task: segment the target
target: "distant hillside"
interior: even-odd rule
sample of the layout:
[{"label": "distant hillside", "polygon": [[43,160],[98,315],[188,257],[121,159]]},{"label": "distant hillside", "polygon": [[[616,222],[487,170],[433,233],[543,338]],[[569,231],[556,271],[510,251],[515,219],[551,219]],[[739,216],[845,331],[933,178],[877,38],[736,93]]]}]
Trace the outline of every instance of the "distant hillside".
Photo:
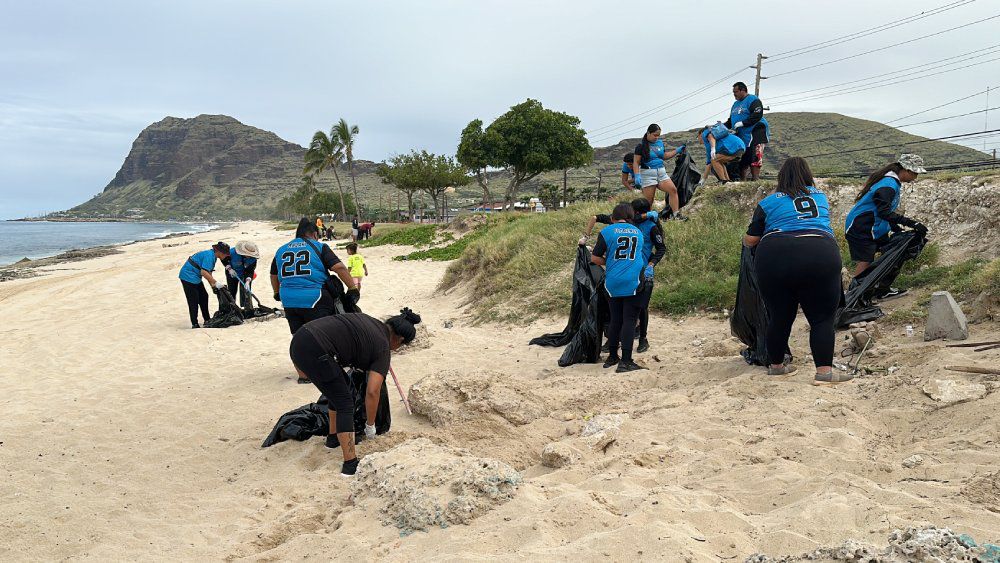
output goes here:
[{"label": "distant hillside", "polygon": [[[153,219],[226,219],[267,217],[277,200],[295,190],[300,184],[305,148],[270,133],[222,115],[202,115],[189,119],[168,117],[147,127],[138,136],[120,170],[99,195],[63,214],[73,217],[141,217]],[[937,141],[905,147],[901,144],[924,139],[879,123],[831,113],[768,113],[773,138],[765,153],[765,174],[775,175],[781,162],[791,155],[808,156],[823,153],[836,154],[808,158],[815,174],[864,173],[882,165],[904,150],[921,154],[930,165],[979,160],[985,155],[973,149]],[[569,185],[577,189],[594,189],[601,171],[603,191],[620,189],[619,179],[622,155],[631,150],[639,140],[632,137],[612,146],[596,148],[594,165],[569,172]],[[356,166],[358,192],[369,206],[394,207],[397,192],[374,176],[375,162],[357,161]],[[685,142],[698,162],[704,162],[704,153],[695,130],[669,133],[664,142],[671,147]],[[460,189],[452,204],[468,205],[479,201],[479,188],[473,183]],[[533,194],[543,182],[562,184],[562,172],[554,172],[535,178],[521,195]],[[494,197],[501,197],[506,174],[501,172],[490,174]],[[319,180],[319,189],[336,191],[333,174],[325,172]],[[897,147],[846,153],[848,150],[891,144]],[[340,170],[346,191],[350,187],[345,165]]]}]

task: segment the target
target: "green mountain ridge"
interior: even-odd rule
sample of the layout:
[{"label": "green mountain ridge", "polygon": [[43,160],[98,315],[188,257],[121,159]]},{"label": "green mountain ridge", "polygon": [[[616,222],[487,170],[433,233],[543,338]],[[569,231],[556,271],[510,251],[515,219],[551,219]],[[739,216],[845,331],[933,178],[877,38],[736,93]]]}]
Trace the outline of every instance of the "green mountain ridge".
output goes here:
[{"label": "green mountain ridge", "polygon": [[[168,117],[145,128],[137,137],[120,170],[99,195],[80,205],[53,216],[76,218],[210,219],[220,220],[268,218],[276,202],[300,186],[305,148],[225,115],[201,115],[188,119]],[[890,161],[902,151],[920,153],[929,165],[984,160],[987,155],[974,149],[938,141],[909,145],[904,144],[925,139],[879,123],[832,113],[768,113],[773,138],[765,151],[764,175],[775,174],[781,162],[791,155],[807,156],[815,175],[864,174]],[[601,175],[602,192],[621,190],[620,175],[622,156],[636,145],[638,138],[629,138],[610,146],[596,148],[593,166],[568,171],[568,185],[577,190],[594,190]],[[395,208],[398,192],[374,176],[375,162],[360,160],[354,163],[360,198],[369,207]],[[668,147],[686,143],[697,163],[704,163],[704,151],[695,130],[668,133],[664,138]],[[461,187],[452,202],[454,206],[474,205],[482,198],[477,184]],[[562,184],[563,172],[546,173],[529,182],[522,195],[533,194],[542,183]],[[328,172],[316,179],[320,190],[337,191],[334,175]],[[489,174],[494,195],[501,193],[507,176],[503,171]],[[346,165],[338,168],[345,192],[350,192],[350,180]],[[856,150],[886,144],[887,148]]]}]

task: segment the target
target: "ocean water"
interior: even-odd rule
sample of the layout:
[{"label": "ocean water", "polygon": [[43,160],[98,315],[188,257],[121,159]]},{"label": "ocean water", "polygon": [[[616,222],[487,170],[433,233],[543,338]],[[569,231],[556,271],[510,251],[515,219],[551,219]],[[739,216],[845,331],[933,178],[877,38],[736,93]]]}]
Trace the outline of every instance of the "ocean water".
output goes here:
[{"label": "ocean water", "polygon": [[153,239],[175,233],[190,233],[205,232],[217,226],[212,224],[97,222],[36,222],[0,221],[0,265],[11,264],[26,257],[32,259],[53,256],[67,250]]}]

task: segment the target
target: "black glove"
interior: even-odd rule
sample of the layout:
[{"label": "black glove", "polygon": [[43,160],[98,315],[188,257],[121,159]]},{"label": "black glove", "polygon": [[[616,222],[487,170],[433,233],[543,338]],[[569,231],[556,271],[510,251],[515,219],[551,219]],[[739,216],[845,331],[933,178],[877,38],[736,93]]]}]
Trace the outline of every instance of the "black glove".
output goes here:
[{"label": "black glove", "polygon": [[920,222],[915,221],[910,227],[916,232],[922,235],[926,235],[928,232],[928,228]]},{"label": "black glove", "polygon": [[281,301],[280,294],[279,292],[274,292],[273,297],[274,301],[279,302]]},{"label": "black glove", "polygon": [[346,300],[352,305],[357,304],[360,299],[360,292],[357,288],[347,289],[345,296]]}]

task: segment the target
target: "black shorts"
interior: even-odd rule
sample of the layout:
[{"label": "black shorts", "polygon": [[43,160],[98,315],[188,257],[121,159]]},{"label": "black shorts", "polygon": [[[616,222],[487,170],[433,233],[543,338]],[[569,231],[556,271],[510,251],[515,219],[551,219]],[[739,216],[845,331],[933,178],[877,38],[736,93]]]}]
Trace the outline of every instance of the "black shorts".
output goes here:
[{"label": "black shorts", "polygon": [[285,314],[291,333],[295,334],[301,326],[311,321],[331,315],[335,312],[333,300],[328,291],[323,289],[319,300],[313,308],[285,308]]},{"label": "black shorts", "polygon": [[849,247],[849,251],[851,259],[856,262],[870,262],[874,261],[876,253],[888,243],[889,235],[884,236],[879,239],[873,239],[866,237],[856,237],[849,234],[845,237]]}]

